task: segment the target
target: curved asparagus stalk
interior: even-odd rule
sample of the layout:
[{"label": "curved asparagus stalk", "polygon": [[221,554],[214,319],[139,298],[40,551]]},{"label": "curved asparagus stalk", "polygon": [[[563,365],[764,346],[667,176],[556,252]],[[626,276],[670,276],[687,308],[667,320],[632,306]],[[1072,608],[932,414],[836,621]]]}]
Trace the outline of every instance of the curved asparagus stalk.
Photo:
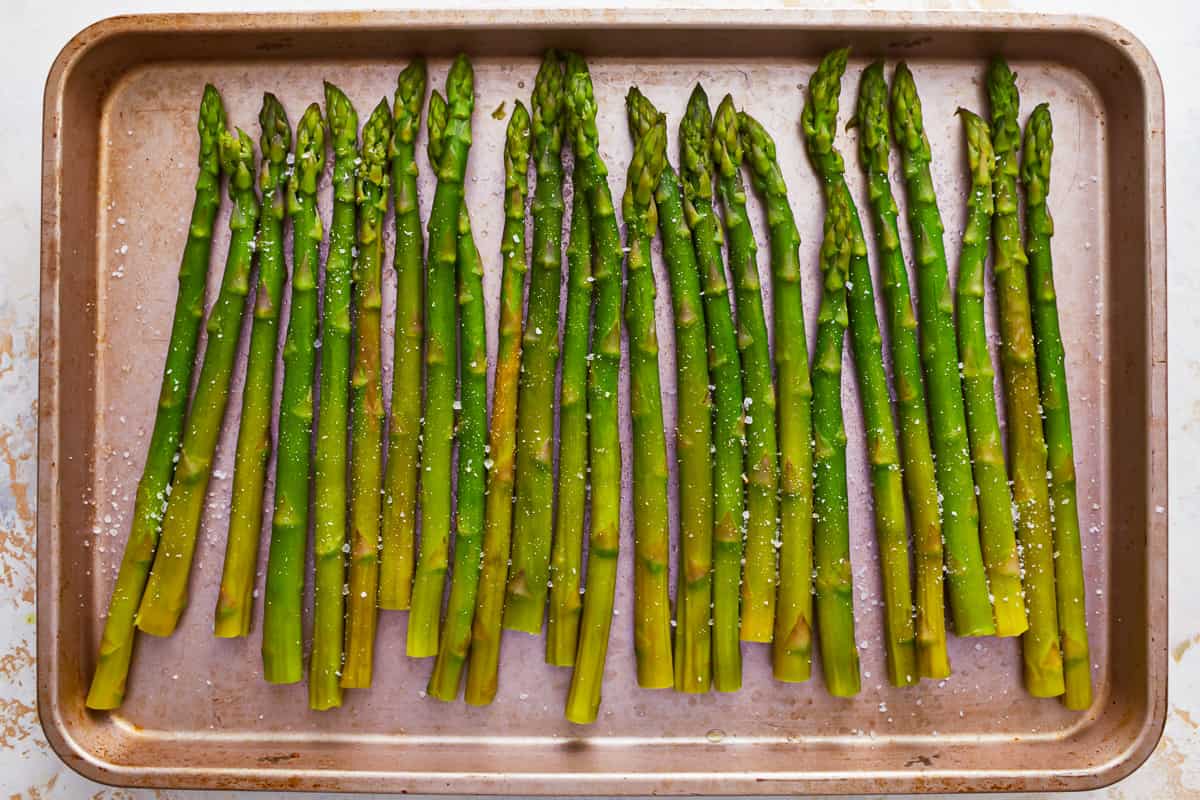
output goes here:
[{"label": "curved asparagus stalk", "polygon": [[447,100],[435,93],[431,99],[427,122],[430,133],[430,154],[438,180],[429,220],[425,310],[426,395],[422,431],[422,462],[421,495],[422,534],[413,590],[412,608],[408,623],[407,652],[412,658],[436,655],[439,639],[439,619],[448,561],[451,503],[451,458],[454,420],[455,374],[455,267],[457,260],[457,219],[463,200],[463,185],[471,137],[470,120],[474,105],[474,79],[471,64],[461,53],[455,60],[446,79]]},{"label": "curved asparagus stalk", "polygon": [[[676,599],[675,640],[675,689],[681,692],[706,693],[711,686],[712,637],[711,630],[713,505],[712,438],[712,404],[707,363],[707,345],[696,256],[685,216],[679,177],[664,155],[664,166],[654,196],[669,278],[676,333],[677,403],[676,447],[679,475],[678,502],[680,539]],[[662,115],[635,86],[626,97],[631,133],[636,143]]]},{"label": "curved asparagus stalk", "polygon": [[703,282],[704,314],[715,410],[713,468],[714,502],[712,608],[713,684],[718,691],[735,691],[741,688],[741,656],[739,638],[739,616],[744,502],[742,445],[745,434],[741,370],[722,251],[723,242],[722,227],[713,207],[712,118],[707,97],[701,86],[694,87],[680,130],[681,166],[686,213]]},{"label": "curved asparagus stalk", "polygon": [[563,74],[557,54],[552,50],[545,54],[532,94],[532,155],[538,177],[532,202],[533,234],[528,318],[525,323],[519,383],[516,466],[516,504],[513,516],[512,547],[503,627],[537,635],[541,632],[547,594],[553,525],[554,474],[553,469],[554,386],[558,352],[558,318],[562,258],[561,235],[564,207],[562,195],[563,175],[561,153],[563,134],[562,104]]},{"label": "curved asparagus stalk", "polygon": [[951,675],[946,646],[942,531],[937,486],[916,331],[918,325],[913,310],[905,261],[901,249],[897,219],[898,213],[889,178],[890,127],[888,109],[888,91],[881,61],[868,66],[861,78],[855,123],[859,129],[859,155],[867,179],[886,307],[894,377],[905,490],[914,531],[916,558],[916,657],[919,676],[938,679]]},{"label": "curved asparagus stalk", "polygon": [[230,220],[231,237],[220,292],[207,324],[208,336],[201,370],[190,409],[164,517],[161,538],[136,619],[137,628],[152,635],[167,636],[174,632],[187,601],[188,581],[214,455],[228,401],[228,391],[238,347],[242,319],[249,290],[256,227],[260,209],[255,189],[254,150],[251,138],[240,129],[234,134],[222,131],[218,140],[222,171],[229,176],[228,190],[235,207]]},{"label": "curved asparagus stalk", "polygon": [[957,287],[957,321],[969,436],[981,519],[981,535],[998,636],[1017,636],[1027,628],[1010,493],[994,393],[994,372],[987,341],[984,314],[985,263],[990,245],[993,207],[991,186],[994,157],[987,123],[974,114],[961,108],[972,185],[967,200],[967,224],[963,233]]},{"label": "curved asparagus stalk", "polygon": [[600,155],[595,102],[591,80],[584,60],[574,52],[566,55],[566,101],[579,180],[575,189],[586,193],[595,252],[593,280],[594,300],[587,402],[590,480],[590,524],[585,595],[580,627],[578,652],[565,708],[565,717],[572,722],[586,724],[596,720],[601,700],[601,691],[612,619],[619,552],[622,454],[618,425],[618,380],[620,359],[621,277],[621,241],[604,162]]},{"label": "curved asparagus stalk", "polygon": [[764,197],[769,228],[772,266],[780,464],[780,510],[781,524],[780,575],[772,660],[775,679],[788,682],[802,682],[810,678],[812,643],[812,395],[800,278],[799,248],[800,239],[772,138],[756,120],[743,113],[739,115],[741,135],[756,190]]},{"label": "curved asparagus stalk", "polygon": [[219,92],[211,85],[205,85],[198,115],[199,167],[192,215],[178,277],[179,286],[155,420],[142,474],[138,485],[130,532],[111,597],[95,671],[87,699],[87,707],[102,710],[118,708],[123,700],[134,640],[134,621],[157,545],[164,505],[181,437],[203,312],[214,221],[220,200],[218,140],[225,127],[225,113]]},{"label": "curved asparagus stalk", "polygon": [[265,593],[262,652],[265,679],[274,683],[293,683],[301,680],[303,669],[303,643],[302,614],[308,524],[311,439],[313,414],[313,385],[317,328],[317,290],[319,270],[319,246],[324,234],[318,212],[316,191],[325,166],[325,132],[319,106],[314,103],[307,108],[298,125],[294,165],[288,187],[288,211],[293,223],[293,268],[290,316],[283,353],[284,371],[278,428],[274,514]]},{"label": "curved asparagus stalk", "polygon": [[669,572],[668,472],[663,422],[655,312],[655,287],[651,264],[651,244],[658,217],[653,195],[665,166],[666,124],[660,117],[635,145],[622,204],[628,252],[625,318],[629,339],[630,367],[630,404],[634,442],[633,497],[635,539],[634,632],[638,685],[644,688],[667,688],[673,685],[670,621]]},{"label": "curved asparagus stalk", "polygon": [[955,628],[959,636],[994,635],[995,630],[979,538],[978,511],[971,468],[950,287],[943,240],[943,227],[930,171],[931,151],[924,132],[920,102],[910,70],[902,63],[897,66],[891,89],[892,129],[901,154],[918,279],[918,310],[923,362],[931,412],[931,429],[937,476],[942,503],[946,571]]},{"label": "curved asparagus stalk", "polygon": [[459,385],[461,411],[458,424],[457,501],[453,575],[441,640],[428,686],[428,695],[444,701],[456,700],[461,675],[468,656],[483,554],[487,419],[487,358],[485,313],[482,282],[483,264],[473,236],[465,200],[460,206],[458,222],[457,291],[460,317],[459,338]]},{"label": "curved asparagus stalk", "polygon": [[559,396],[558,487],[554,540],[551,553],[549,610],[547,626],[546,658],[548,663],[558,666],[574,666],[576,657],[583,600],[580,589],[583,577],[582,556],[587,488],[588,442],[586,396],[588,349],[588,328],[591,301],[592,259],[591,225],[586,191],[581,188],[584,181],[581,166],[576,166],[573,175],[574,192],[567,249],[568,287],[561,360],[561,387]]},{"label": "curved asparagus stalk", "polygon": [[352,105],[341,89],[325,83],[326,117],[334,159],[332,183],[333,201],[330,241],[325,265],[323,306],[321,328],[321,371],[314,468],[314,614],[312,650],[309,673],[309,699],[312,710],[326,710],[341,705],[342,693],[340,682],[343,655],[345,562],[343,549],[347,541],[347,446],[351,336],[350,314],[352,258],[356,225],[355,174],[359,153],[357,145],[358,117]]},{"label": "curved asparagus stalk", "polygon": [[385,98],[375,108],[363,127],[361,157],[356,176],[357,248],[353,274],[355,317],[354,365],[351,376],[350,549],[345,658],[341,680],[342,688],[370,688],[377,615],[380,516],[382,492],[383,403],[381,379],[381,272],[383,256],[382,224],[387,208],[388,185],[387,156],[393,120]]},{"label": "curved asparagus stalk", "polygon": [[864,422],[874,505],[874,514],[884,598],[885,632],[889,680],[895,686],[911,685],[919,680],[915,649],[908,538],[899,455],[886,376],[881,353],[881,341],[865,238],[856,206],[845,183],[843,158],[834,145],[841,75],[844,70],[847,50],[838,50],[825,57],[810,84],[809,100],[804,109],[803,126],[811,159],[828,192],[842,195],[849,215],[852,246],[846,290],[848,319]]},{"label": "curved asparagus stalk", "polygon": [[388,430],[388,444],[381,529],[379,604],[382,609],[407,610],[411,602],[414,551],[421,406],[422,358],[423,237],[418,204],[415,145],[426,88],[426,63],[418,57],[400,73],[393,106],[393,130],[390,144],[391,184],[395,208],[396,239],[393,265],[396,273],[396,314],[392,397]]},{"label": "curved asparagus stalk", "polygon": [[849,547],[849,525],[845,450],[846,443],[841,404],[841,379],[844,338],[848,322],[845,284],[854,246],[851,217],[846,193],[826,185],[826,211],[821,256],[823,288],[813,369],[814,490],[814,552],[817,620],[823,673],[828,691],[834,696],[849,697],[860,691],[860,670],[854,620],[852,575]]},{"label": "curved asparagus stalk", "polygon": [[1055,230],[1047,204],[1053,146],[1051,117],[1047,104],[1036,106],[1026,126],[1022,177],[1026,195],[1026,236],[1033,308],[1032,318],[1047,454],[1049,493],[1053,515],[1057,609],[1065,682],[1064,704],[1071,710],[1085,710],[1091,705],[1092,695],[1083,570],[1070,413],[1063,346],[1059,325],[1050,239]]},{"label": "curved asparagus stalk", "polygon": [[500,295],[499,343],[494,379],[492,416],[488,453],[493,463],[488,472],[482,564],[469,657],[465,701],[474,705],[488,705],[494,698],[497,687],[504,596],[511,536],[516,417],[521,346],[521,325],[525,277],[527,271],[525,230],[530,121],[527,109],[517,100],[507,127],[505,153],[505,223],[501,239],[503,266]]},{"label": "curved asparagus stalk", "polygon": [[1017,120],[1019,99],[1013,74],[1003,60],[995,59],[988,70],[987,81],[992,110],[992,143],[995,154],[992,190],[995,211],[992,222],[995,247],[994,276],[999,302],[1003,375],[1016,528],[1023,555],[1023,582],[1029,627],[1023,636],[1023,656],[1026,687],[1031,694],[1041,697],[1058,696],[1064,693],[1064,677],[1057,618],[1053,535],[1046,476],[1047,458],[1038,391],[1038,379],[1026,268],[1028,262],[1021,239],[1017,193],[1018,157],[1021,133]]},{"label": "curved asparagus stalk", "polygon": [[265,93],[260,113],[262,165],[259,173],[262,207],[255,250],[258,262],[258,276],[236,451],[226,551],[214,623],[214,634],[225,639],[247,636],[253,609],[252,594],[260,540],[265,477],[272,444],[270,432],[279,318],[286,273],[283,245],[284,204],[288,169],[284,162],[291,148],[291,129],[284,109],[273,94]]},{"label": "curved asparagus stalk", "polygon": [[746,427],[747,529],[741,597],[741,640],[753,642],[770,642],[773,635],[777,577],[775,544],[778,528],[778,475],[775,420],[776,405],[766,327],[756,259],[757,248],[746,211],[744,186],[739,168],[743,157],[737,114],[731,97],[727,95],[716,110],[713,128],[713,150],[719,194],[724,208],[726,232],[729,240],[729,268],[735,284],[738,342],[744,379]]}]

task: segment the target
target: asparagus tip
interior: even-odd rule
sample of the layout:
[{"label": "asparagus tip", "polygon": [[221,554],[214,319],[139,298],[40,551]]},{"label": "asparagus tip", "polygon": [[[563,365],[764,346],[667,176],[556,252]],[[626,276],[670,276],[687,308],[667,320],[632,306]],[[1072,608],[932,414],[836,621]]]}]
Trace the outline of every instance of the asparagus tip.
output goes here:
[{"label": "asparagus tip", "polygon": [[263,97],[263,102],[259,117],[261,133],[260,144],[263,159],[278,167],[283,164],[291,147],[291,130],[285,109],[274,94],[266,92]]},{"label": "asparagus tip", "polygon": [[743,156],[740,138],[737,112],[731,95],[726,94],[719,105],[713,119],[712,136],[712,151],[715,164],[722,175],[728,176],[733,174],[740,166]]},{"label": "asparagus tip", "polygon": [[631,86],[626,96],[627,118],[631,135],[635,142],[645,136],[658,120],[660,113],[650,100],[643,94],[637,86]]}]

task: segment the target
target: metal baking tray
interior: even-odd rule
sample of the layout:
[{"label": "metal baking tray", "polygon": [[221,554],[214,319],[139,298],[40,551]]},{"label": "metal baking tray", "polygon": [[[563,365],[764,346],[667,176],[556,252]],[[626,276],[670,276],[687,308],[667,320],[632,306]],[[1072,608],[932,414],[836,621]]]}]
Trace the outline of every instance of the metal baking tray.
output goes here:
[{"label": "metal baking tray", "polygon": [[[38,706],[49,741],[70,767],[97,781],[134,786],[535,794],[898,792],[946,790],[1053,790],[1098,787],[1131,773],[1151,752],[1163,726],[1166,692],[1166,277],[1162,85],[1150,55],[1129,33],[1104,20],[1033,15],[744,11],[522,11],[124,17],[85,29],[63,49],[48,77],[44,115],[38,521]],[[986,109],[982,80],[987,57],[1003,52],[1017,70],[1025,113],[1043,99],[1051,103],[1058,129],[1052,197],[1058,287],[1073,400],[1096,701],[1084,715],[1023,692],[1016,640],[952,640],[953,677],[900,691],[886,686],[875,558],[857,393],[846,381],[854,567],[865,689],[855,700],[832,699],[818,678],[797,687],[772,682],[766,646],[746,644],[745,687],[739,694],[692,696],[636,688],[631,641],[631,539],[626,515],[621,581],[600,721],[589,727],[571,726],[560,713],[569,673],[543,664],[541,639],[510,633],[505,639],[499,696],[489,708],[444,705],[423,696],[430,663],[403,657],[404,613],[382,612],[374,689],[348,693],[345,708],[325,714],[308,711],[304,686],[270,686],[261,679],[257,619],[251,639],[213,639],[211,618],[223,549],[236,423],[227,420],[192,578],[192,604],[172,639],[139,638],[127,702],[117,713],[91,714],[83,704],[151,423],[194,178],[194,113],[205,80],[222,89],[231,121],[257,135],[256,115],[263,90],[277,92],[295,121],[327,77],[343,86],[363,114],[395,85],[396,74],[414,53],[430,57],[430,85],[441,85],[450,54],[462,50],[473,55],[479,88],[467,194],[487,268],[488,311],[494,337],[501,223],[502,103],[528,97],[540,52],[549,45],[584,50],[595,74],[603,146],[614,192],[622,192],[630,149],[622,99],[636,83],[670,116],[672,137],[691,85],[701,79],[714,103],[728,91],[775,135],[802,236],[805,298],[811,335],[818,295],[816,260],[823,204],[797,132],[804,87],[821,53],[847,42],[855,47],[842,95],[843,121],[853,106],[859,71],[871,58],[908,59],[922,92],[950,254],[957,254],[966,178],[957,106]],[[669,304],[663,290],[659,302],[665,391],[674,392]],[[853,190],[866,202],[851,133],[839,134]],[[432,186],[421,142],[421,195],[427,215]],[[228,235],[222,224],[214,248],[214,276]],[[766,233],[759,206],[751,205],[758,235]]]}]

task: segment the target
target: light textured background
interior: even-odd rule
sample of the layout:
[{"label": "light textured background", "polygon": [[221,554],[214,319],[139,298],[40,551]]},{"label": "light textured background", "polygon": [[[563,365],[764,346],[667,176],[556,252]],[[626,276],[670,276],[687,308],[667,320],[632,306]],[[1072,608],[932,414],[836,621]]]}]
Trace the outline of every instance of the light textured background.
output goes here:
[{"label": "light textured background", "polygon": [[[60,47],[84,26],[111,14],[159,11],[238,10],[321,10],[361,7],[361,3],[332,0],[246,0],[207,5],[199,0],[99,0],[67,2],[3,0],[4,22],[0,30],[0,200],[0,436],[0,654],[0,798],[255,798],[263,794],[132,791],[111,789],[81,779],[56,759],[41,734],[35,706],[34,607],[34,552],[39,170],[41,102],[44,77]],[[1200,447],[1200,339],[1191,333],[1200,299],[1200,278],[1184,258],[1200,246],[1200,230],[1185,216],[1200,200],[1200,154],[1195,146],[1200,115],[1200,93],[1192,82],[1200,60],[1200,8],[1184,2],[1118,2],[1114,0],[1034,0],[912,3],[843,0],[838,6],[1083,12],[1111,17],[1144,41],[1156,59],[1166,88],[1171,318],[1170,322],[1171,554],[1170,695],[1165,736],[1150,761],[1130,778],[1106,790],[1072,798],[1179,798],[1200,796],[1200,650],[1200,599],[1186,570],[1200,560],[1200,545],[1187,522],[1200,515],[1200,470],[1190,456]],[[523,5],[575,6],[582,4],[563,1]],[[439,5],[469,6],[479,3],[442,1]]]}]

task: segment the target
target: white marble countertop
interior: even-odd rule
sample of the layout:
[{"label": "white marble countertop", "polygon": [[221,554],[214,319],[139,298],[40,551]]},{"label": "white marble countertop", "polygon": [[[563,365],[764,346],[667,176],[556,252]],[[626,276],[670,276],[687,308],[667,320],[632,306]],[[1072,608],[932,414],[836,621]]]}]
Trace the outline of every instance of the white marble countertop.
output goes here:
[{"label": "white marble countertop", "polygon": [[[322,10],[363,7],[361,0],[245,0],[207,4],[202,0],[6,0],[0,37],[0,187],[0,419],[0,619],[0,795],[16,798],[256,798],[263,794],[132,791],[108,788],[82,779],[65,766],[48,747],[38,724],[35,696],[34,549],[40,145],[43,84],[51,62],[70,37],[90,23],[113,14],[164,11],[235,10]],[[1200,65],[1200,6],[1175,1],[1130,3],[1122,0],[959,0],[955,2],[886,2],[845,0],[832,5],[911,9],[940,8],[1090,13],[1108,17],[1127,27],[1147,45],[1159,65],[1166,91],[1169,216],[1170,372],[1170,687],[1165,735],[1147,765],[1114,787],[1073,798],[1179,798],[1200,796],[1200,646],[1200,596],[1187,570],[1200,561],[1200,539],[1190,534],[1190,521],[1200,516],[1200,463],[1191,459],[1200,448],[1200,339],[1193,330],[1200,301],[1200,272],[1187,256],[1200,251],[1200,229],[1190,217],[1200,205],[1200,90],[1194,82]],[[525,6],[576,6],[570,0],[548,3],[526,0]],[[444,0],[442,6],[502,5]],[[400,7],[430,4],[426,2],[387,4]],[[630,2],[622,5],[684,5]]]}]

